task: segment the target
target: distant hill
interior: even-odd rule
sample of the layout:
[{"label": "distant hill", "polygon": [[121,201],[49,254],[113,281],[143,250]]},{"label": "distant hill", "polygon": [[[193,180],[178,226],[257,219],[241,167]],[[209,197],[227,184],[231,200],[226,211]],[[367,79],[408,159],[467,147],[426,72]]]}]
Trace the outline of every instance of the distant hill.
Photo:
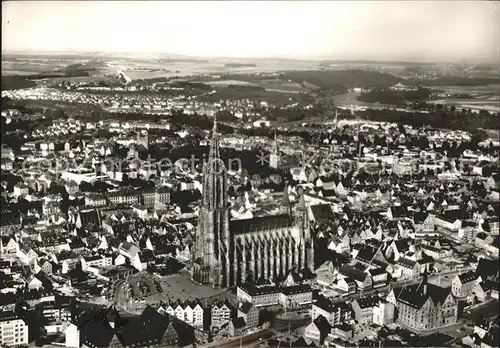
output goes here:
[{"label": "distant hill", "polygon": [[500,78],[495,78],[477,77],[471,78],[455,76],[446,76],[435,79],[423,80],[408,80],[414,84],[418,84],[428,86],[481,86],[493,84],[500,85]]},{"label": "distant hill", "polygon": [[402,79],[390,74],[375,71],[355,70],[329,71],[323,71],[312,70],[308,71],[288,71],[283,73],[284,77],[289,79],[295,82],[302,83],[306,82],[322,89],[328,89],[340,93],[344,93],[347,89],[357,87],[365,88],[384,87],[392,86],[402,81]]},{"label": "distant hill", "polygon": [[226,67],[236,67],[234,68],[243,67],[257,67],[257,65],[256,64],[238,63],[227,63],[223,65]]},{"label": "distant hill", "polygon": [[424,66],[435,65],[435,63],[423,62],[400,61],[396,61],[364,60],[324,60],[320,62],[320,66],[326,67],[335,64],[381,64],[394,65],[415,66]]}]

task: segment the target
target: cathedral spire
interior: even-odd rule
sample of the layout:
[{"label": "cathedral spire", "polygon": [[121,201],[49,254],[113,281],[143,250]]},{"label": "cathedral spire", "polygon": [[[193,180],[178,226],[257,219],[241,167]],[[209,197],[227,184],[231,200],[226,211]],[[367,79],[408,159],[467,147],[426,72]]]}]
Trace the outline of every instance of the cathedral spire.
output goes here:
[{"label": "cathedral spire", "polygon": [[212,132],[212,137],[210,145],[209,159],[209,163],[212,160],[217,159],[220,157],[219,144],[219,136],[217,132],[217,121],[216,116],[214,116],[214,120]]},{"label": "cathedral spire", "polygon": [[301,210],[306,210],[306,206],[305,197],[304,188],[302,187],[301,186],[298,190],[299,196],[298,209]]},{"label": "cathedral spire", "polygon": [[283,193],[281,206],[280,208],[282,213],[285,214],[291,215],[291,208],[289,198],[289,189],[288,182],[286,182],[285,185]]},{"label": "cathedral spire", "polygon": [[285,205],[289,205],[289,189],[288,182],[286,182],[285,185],[284,189],[283,194],[282,204]]},{"label": "cathedral spire", "polygon": [[216,114],[214,114],[214,118],[213,129],[213,135],[216,134],[217,130],[217,123]]}]

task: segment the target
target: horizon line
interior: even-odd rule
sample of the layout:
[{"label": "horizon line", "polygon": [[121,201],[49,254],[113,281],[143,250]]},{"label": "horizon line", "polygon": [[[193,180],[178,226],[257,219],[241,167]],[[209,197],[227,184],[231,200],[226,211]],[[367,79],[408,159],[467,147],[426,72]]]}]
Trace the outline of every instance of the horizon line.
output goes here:
[{"label": "horizon line", "polygon": [[405,63],[414,64],[418,63],[423,64],[452,64],[456,65],[465,64],[473,64],[500,65],[500,62],[496,60],[486,60],[488,59],[473,61],[470,59],[464,59],[460,61],[428,60],[423,60],[408,58],[405,59],[401,58],[372,59],[368,58],[331,58],[325,57],[311,58],[268,56],[270,57],[258,56],[239,57],[223,56],[213,56],[189,55],[180,53],[164,52],[149,52],[105,51],[90,51],[80,50],[72,51],[52,49],[46,49],[42,50],[30,49],[6,50],[2,49],[2,55],[9,54],[20,54],[61,55],[73,55],[77,56],[92,55],[123,55],[119,58],[134,58],[133,56],[161,55],[170,56],[170,59],[184,59],[203,60],[211,59],[215,60],[219,59],[234,60],[283,60],[301,62],[313,62],[322,63],[326,62],[353,63]]}]

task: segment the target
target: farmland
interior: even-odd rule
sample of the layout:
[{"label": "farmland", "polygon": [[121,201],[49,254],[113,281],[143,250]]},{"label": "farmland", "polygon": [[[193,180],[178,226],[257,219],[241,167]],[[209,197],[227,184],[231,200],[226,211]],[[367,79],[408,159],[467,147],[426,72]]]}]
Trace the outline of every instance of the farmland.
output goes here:
[{"label": "farmland", "polygon": [[[476,111],[483,109],[488,111],[499,112],[500,110],[500,90],[498,89],[498,85],[486,85],[482,86],[447,86],[431,87],[434,91],[438,91],[452,96],[448,98],[437,98],[430,101],[430,102],[448,105],[453,105],[459,109],[464,108]],[[456,98],[452,95],[469,95],[471,98]]]}]

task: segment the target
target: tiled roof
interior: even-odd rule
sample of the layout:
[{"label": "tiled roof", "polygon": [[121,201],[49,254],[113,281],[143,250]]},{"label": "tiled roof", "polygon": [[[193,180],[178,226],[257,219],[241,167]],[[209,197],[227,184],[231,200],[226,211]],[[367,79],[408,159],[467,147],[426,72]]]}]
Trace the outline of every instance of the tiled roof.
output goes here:
[{"label": "tiled roof", "polygon": [[433,284],[427,283],[427,290],[428,291],[424,292],[424,287],[422,283],[416,284],[402,288],[399,292],[399,296],[397,296],[397,301],[408,305],[414,308],[419,309],[423,306],[428,299],[431,299],[436,306],[438,303],[442,304],[446,299],[450,293],[450,288],[444,288],[437,286]]},{"label": "tiled roof", "polygon": [[360,308],[363,309],[372,307],[377,306],[380,300],[377,296],[368,296],[370,297],[366,297],[355,300],[355,302],[357,302]]},{"label": "tiled roof", "polygon": [[232,233],[237,234],[249,233],[261,231],[267,231],[279,228],[293,227],[293,222],[288,214],[282,214],[280,215],[275,215],[259,217],[256,217],[249,219],[236,220],[230,221],[229,228]]},{"label": "tiled roof", "polygon": [[459,275],[458,274],[459,279],[462,284],[468,283],[476,280],[477,278],[477,276],[475,272],[473,271],[468,271],[470,272],[463,273]]},{"label": "tiled roof", "polygon": [[319,205],[315,205],[310,207],[313,215],[316,220],[333,220],[335,217],[334,213],[333,213],[331,205],[327,204],[321,204]]}]

